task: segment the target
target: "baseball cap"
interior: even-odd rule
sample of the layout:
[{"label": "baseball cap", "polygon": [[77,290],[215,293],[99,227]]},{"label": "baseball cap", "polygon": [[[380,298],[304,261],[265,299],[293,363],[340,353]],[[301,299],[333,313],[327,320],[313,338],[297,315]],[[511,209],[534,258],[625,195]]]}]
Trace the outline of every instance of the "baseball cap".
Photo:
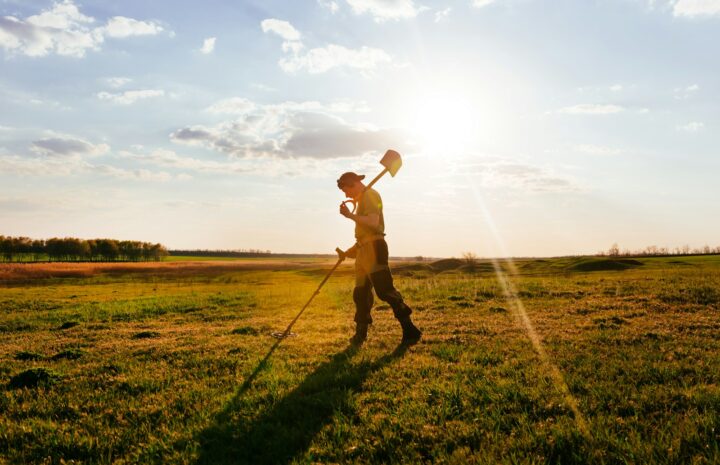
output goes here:
[{"label": "baseball cap", "polygon": [[353,172],[344,172],[337,181],[338,188],[342,188],[345,186],[350,185],[356,182],[363,180],[365,177],[365,175],[359,175]]}]

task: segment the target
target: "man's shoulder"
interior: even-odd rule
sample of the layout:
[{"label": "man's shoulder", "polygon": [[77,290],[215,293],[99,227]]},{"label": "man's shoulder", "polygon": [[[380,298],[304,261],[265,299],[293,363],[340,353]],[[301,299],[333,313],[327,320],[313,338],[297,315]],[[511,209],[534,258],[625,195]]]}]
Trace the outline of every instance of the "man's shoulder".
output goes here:
[{"label": "man's shoulder", "polygon": [[361,198],[361,202],[366,210],[382,210],[382,200],[380,194],[374,189],[370,188],[365,190]]},{"label": "man's shoulder", "polygon": [[370,188],[366,189],[363,195],[367,198],[370,199],[380,199],[381,197],[379,193],[374,189],[373,188]]}]

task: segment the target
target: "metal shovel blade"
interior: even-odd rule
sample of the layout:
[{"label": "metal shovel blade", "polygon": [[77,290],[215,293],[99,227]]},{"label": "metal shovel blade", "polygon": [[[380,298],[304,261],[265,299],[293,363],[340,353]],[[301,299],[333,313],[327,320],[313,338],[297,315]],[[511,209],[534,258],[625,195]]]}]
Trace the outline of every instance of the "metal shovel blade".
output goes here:
[{"label": "metal shovel blade", "polygon": [[397,151],[391,150],[387,150],[380,162],[380,164],[384,166],[393,177],[394,177],[399,170],[402,165],[402,160],[400,155]]}]

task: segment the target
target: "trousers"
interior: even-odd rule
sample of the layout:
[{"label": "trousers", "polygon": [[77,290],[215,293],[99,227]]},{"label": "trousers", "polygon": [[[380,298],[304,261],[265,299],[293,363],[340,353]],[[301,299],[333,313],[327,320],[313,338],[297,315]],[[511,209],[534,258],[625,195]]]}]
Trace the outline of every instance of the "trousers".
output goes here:
[{"label": "trousers", "polygon": [[396,319],[401,319],[412,314],[412,310],[404,301],[402,295],[394,287],[393,280],[388,263],[388,247],[384,238],[357,245],[355,268],[355,275],[356,281],[353,296],[356,309],[354,321],[360,324],[372,324],[371,310],[374,302],[373,289],[379,298],[389,304]]}]

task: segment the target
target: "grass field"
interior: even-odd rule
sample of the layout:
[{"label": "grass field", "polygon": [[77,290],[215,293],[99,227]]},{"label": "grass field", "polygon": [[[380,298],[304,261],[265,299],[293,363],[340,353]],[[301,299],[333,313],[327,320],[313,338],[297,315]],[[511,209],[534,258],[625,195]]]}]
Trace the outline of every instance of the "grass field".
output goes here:
[{"label": "grass field", "polygon": [[415,312],[413,318],[424,333],[421,343],[408,348],[398,346],[401,332],[388,307],[377,301],[368,342],[358,349],[346,343],[353,330],[352,273],[349,264],[338,271],[292,330],[298,334],[279,343],[269,333],[283,330],[311,295],[331,262],[201,262],[129,265],[3,265],[0,274],[0,463],[201,463],[205,464],[360,463],[615,463],[720,464],[720,256],[631,259],[573,258],[468,264],[451,260],[397,266],[395,283]]}]

